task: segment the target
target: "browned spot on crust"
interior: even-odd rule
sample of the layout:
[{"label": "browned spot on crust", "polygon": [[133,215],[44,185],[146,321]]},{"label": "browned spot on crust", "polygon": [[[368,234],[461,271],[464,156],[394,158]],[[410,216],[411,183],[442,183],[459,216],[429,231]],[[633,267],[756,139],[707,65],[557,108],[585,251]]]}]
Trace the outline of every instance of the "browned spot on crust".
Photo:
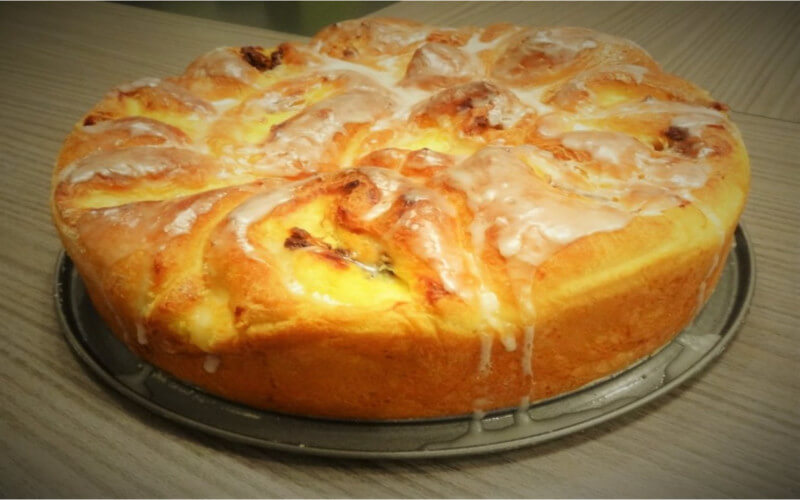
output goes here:
[{"label": "browned spot on crust", "polygon": [[335,251],[323,251],[316,254],[329,261],[339,268],[344,269],[348,266],[349,259],[340,254]]},{"label": "browned spot on crust", "polygon": [[439,125],[438,118],[442,116],[450,116],[461,123],[461,130],[468,135],[475,135],[480,134],[490,129],[501,130],[505,127],[500,123],[492,124],[488,117],[494,106],[501,106],[495,99],[501,96],[502,90],[492,83],[484,81],[480,81],[443,90],[432,98],[426,108],[414,115],[413,119],[417,125],[424,128]]},{"label": "browned spot on crust", "polygon": [[687,129],[680,127],[670,126],[663,134],[671,141],[677,142],[686,140],[689,137]]},{"label": "browned spot on crust", "polygon": [[480,115],[474,117],[474,119],[467,123],[464,127],[464,132],[468,135],[473,135],[480,134],[491,128],[498,130],[502,130],[504,128],[502,124],[491,125],[486,116]]},{"label": "browned spot on crust", "polygon": [[441,283],[435,280],[425,278],[421,281],[425,284],[425,296],[429,303],[434,304],[444,297],[450,295],[450,292],[447,291]]},{"label": "browned spot on crust", "polygon": [[[300,228],[293,227],[291,228],[289,237],[285,240],[284,245],[285,248],[292,249],[303,248],[314,245],[314,238],[306,231]],[[331,247],[326,245],[327,249]]]},{"label": "browned spot on crust", "polygon": [[351,193],[352,191],[358,187],[361,183],[359,180],[354,180],[349,182],[342,187],[342,191],[347,194]]},{"label": "browned spot on crust", "polygon": [[702,142],[699,138],[691,136],[686,128],[670,126],[664,133],[664,135],[668,140],[669,147],[674,151],[687,156],[695,157],[697,154]]},{"label": "browned spot on crust", "polygon": [[468,31],[444,30],[438,30],[430,33],[426,39],[427,42],[438,43],[459,47],[465,45],[473,33]]},{"label": "browned spot on crust", "polygon": [[109,120],[111,117],[106,114],[102,114],[92,113],[84,118],[83,122],[83,126],[89,126],[94,125],[101,122]]},{"label": "browned spot on crust", "polygon": [[268,56],[264,55],[261,51],[262,48],[257,46],[247,46],[240,49],[242,57],[246,62],[261,72],[272,69],[281,64],[283,54],[281,47],[280,47]]},{"label": "browned spot on crust", "polygon": [[560,140],[556,140],[534,136],[530,138],[529,142],[539,148],[547,151],[553,155],[556,159],[564,161],[573,161],[583,163],[591,161],[592,157],[589,152],[569,149],[562,144]]},{"label": "browned spot on crust", "polygon": [[345,268],[349,259],[349,252],[344,249],[334,249],[327,243],[313,236],[309,233],[301,228],[294,227],[290,229],[290,236],[284,241],[284,247],[293,250],[305,248],[309,248],[317,255],[332,262],[338,267]]},{"label": "browned spot on crust", "polygon": [[482,33],[480,39],[481,42],[489,42],[494,40],[503,34],[507,33],[509,31],[517,29],[517,27],[512,24],[508,23],[496,23],[498,24],[493,24],[485,28]]},{"label": "browned spot on crust", "polygon": [[715,101],[711,103],[710,107],[716,110],[723,112],[727,112],[730,110],[729,106],[723,103],[718,101]]}]

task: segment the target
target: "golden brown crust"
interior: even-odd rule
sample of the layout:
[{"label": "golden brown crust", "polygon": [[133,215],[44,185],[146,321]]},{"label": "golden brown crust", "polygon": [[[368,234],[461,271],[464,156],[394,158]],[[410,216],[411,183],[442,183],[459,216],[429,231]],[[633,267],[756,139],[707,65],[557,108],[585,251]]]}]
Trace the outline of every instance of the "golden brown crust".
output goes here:
[{"label": "golden brown crust", "polygon": [[113,90],[81,120],[64,144],[53,175],[52,212],[62,240],[85,282],[92,302],[117,336],[149,362],[217,394],[255,406],[296,414],[352,418],[402,418],[453,415],[511,406],[561,394],[618,371],[659,349],[691,320],[716,285],[750,186],[747,153],[723,106],[695,85],[663,72],[640,46],[582,28],[437,28],[401,20],[368,19],[339,23],[320,32],[309,44],[217,49],[195,60],[179,78],[141,80]]}]

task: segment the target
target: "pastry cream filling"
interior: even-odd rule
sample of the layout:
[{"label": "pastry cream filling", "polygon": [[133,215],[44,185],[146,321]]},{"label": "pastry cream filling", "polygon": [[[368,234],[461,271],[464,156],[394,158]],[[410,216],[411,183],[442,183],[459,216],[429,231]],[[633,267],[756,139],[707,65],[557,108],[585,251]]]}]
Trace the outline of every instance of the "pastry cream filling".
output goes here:
[{"label": "pastry cream filling", "polygon": [[[308,203],[303,204],[279,216],[266,217],[254,222],[249,236],[257,242],[258,248],[247,240],[246,244],[251,254],[280,268],[286,280],[285,286],[292,292],[307,295],[319,302],[331,305],[371,305],[390,307],[398,302],[409,301],[411,297],[408,286],[393,273],[382,272],[377,262],[361,262],[362,254],[351,249],[361,247],[368,256],[370,248],[380,244],[374,241],[362,241],[360,246],[353,240],[369,238],[351,233],[345,237],[343,228],[337,228],[330,216],[331,196],[321,196]],[[322,245],[296,248],[287,247],[287,239],[291,234],[292,229],[299,229],[320,241]],[[271,205],[279,198],[259,198],[259,202]],[[343,257],[336,250],[347,253]]]}]

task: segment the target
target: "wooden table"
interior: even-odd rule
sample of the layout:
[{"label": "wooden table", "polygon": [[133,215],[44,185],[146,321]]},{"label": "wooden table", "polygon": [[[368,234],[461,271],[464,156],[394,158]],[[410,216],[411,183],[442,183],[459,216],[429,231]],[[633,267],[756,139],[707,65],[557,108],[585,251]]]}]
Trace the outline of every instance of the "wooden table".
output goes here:
[{"label": "wooden table", "polygon": [[731,106],[751,154],[753,172],[752,193],[744,218],[756,248],[758,282],[749,317],[728,351],[701,376],[654,403],[594,429],[541,446],[484,457],[429,461],[334,461],[266,451],[203,435],[156,417],[97,384],[70,353],[55,318],[52,292],[53,266],[60,247],[47,210],[52,160],[71,126],[110,86],[142,76],[176,74],[195,56],[218,45],[271,44],[294,36],[112,4],[1,4],[0,8],[0,117],[2,154],[0,192],[0,322],[2,334],[0,349],[0,493],[4,496],[368,496],[372,497],[701,496],[800,496],[800,284],[800,3],[765,4],[607,4],[395,4],[380,13],[454,25],[509,21],[521,24],[569,24],[586,26],[635,39],[669,69],[702,85]]}]

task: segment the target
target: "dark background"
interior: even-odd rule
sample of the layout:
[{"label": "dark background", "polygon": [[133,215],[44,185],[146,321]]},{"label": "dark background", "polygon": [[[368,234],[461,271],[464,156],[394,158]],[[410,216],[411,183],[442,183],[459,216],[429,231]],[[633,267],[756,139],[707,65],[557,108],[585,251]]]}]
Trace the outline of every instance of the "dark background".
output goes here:
[{"label": "dark background", "polygon": [[323,27],[341,20],[361,17],[390,5],[395,2],[380,1],[330,2],[311,1],[307,2],[252,2],[220,1],[198,2],[159,1],[143,2],[123,1],[118,3],[138,7],[262,28],[311,36]]}]

